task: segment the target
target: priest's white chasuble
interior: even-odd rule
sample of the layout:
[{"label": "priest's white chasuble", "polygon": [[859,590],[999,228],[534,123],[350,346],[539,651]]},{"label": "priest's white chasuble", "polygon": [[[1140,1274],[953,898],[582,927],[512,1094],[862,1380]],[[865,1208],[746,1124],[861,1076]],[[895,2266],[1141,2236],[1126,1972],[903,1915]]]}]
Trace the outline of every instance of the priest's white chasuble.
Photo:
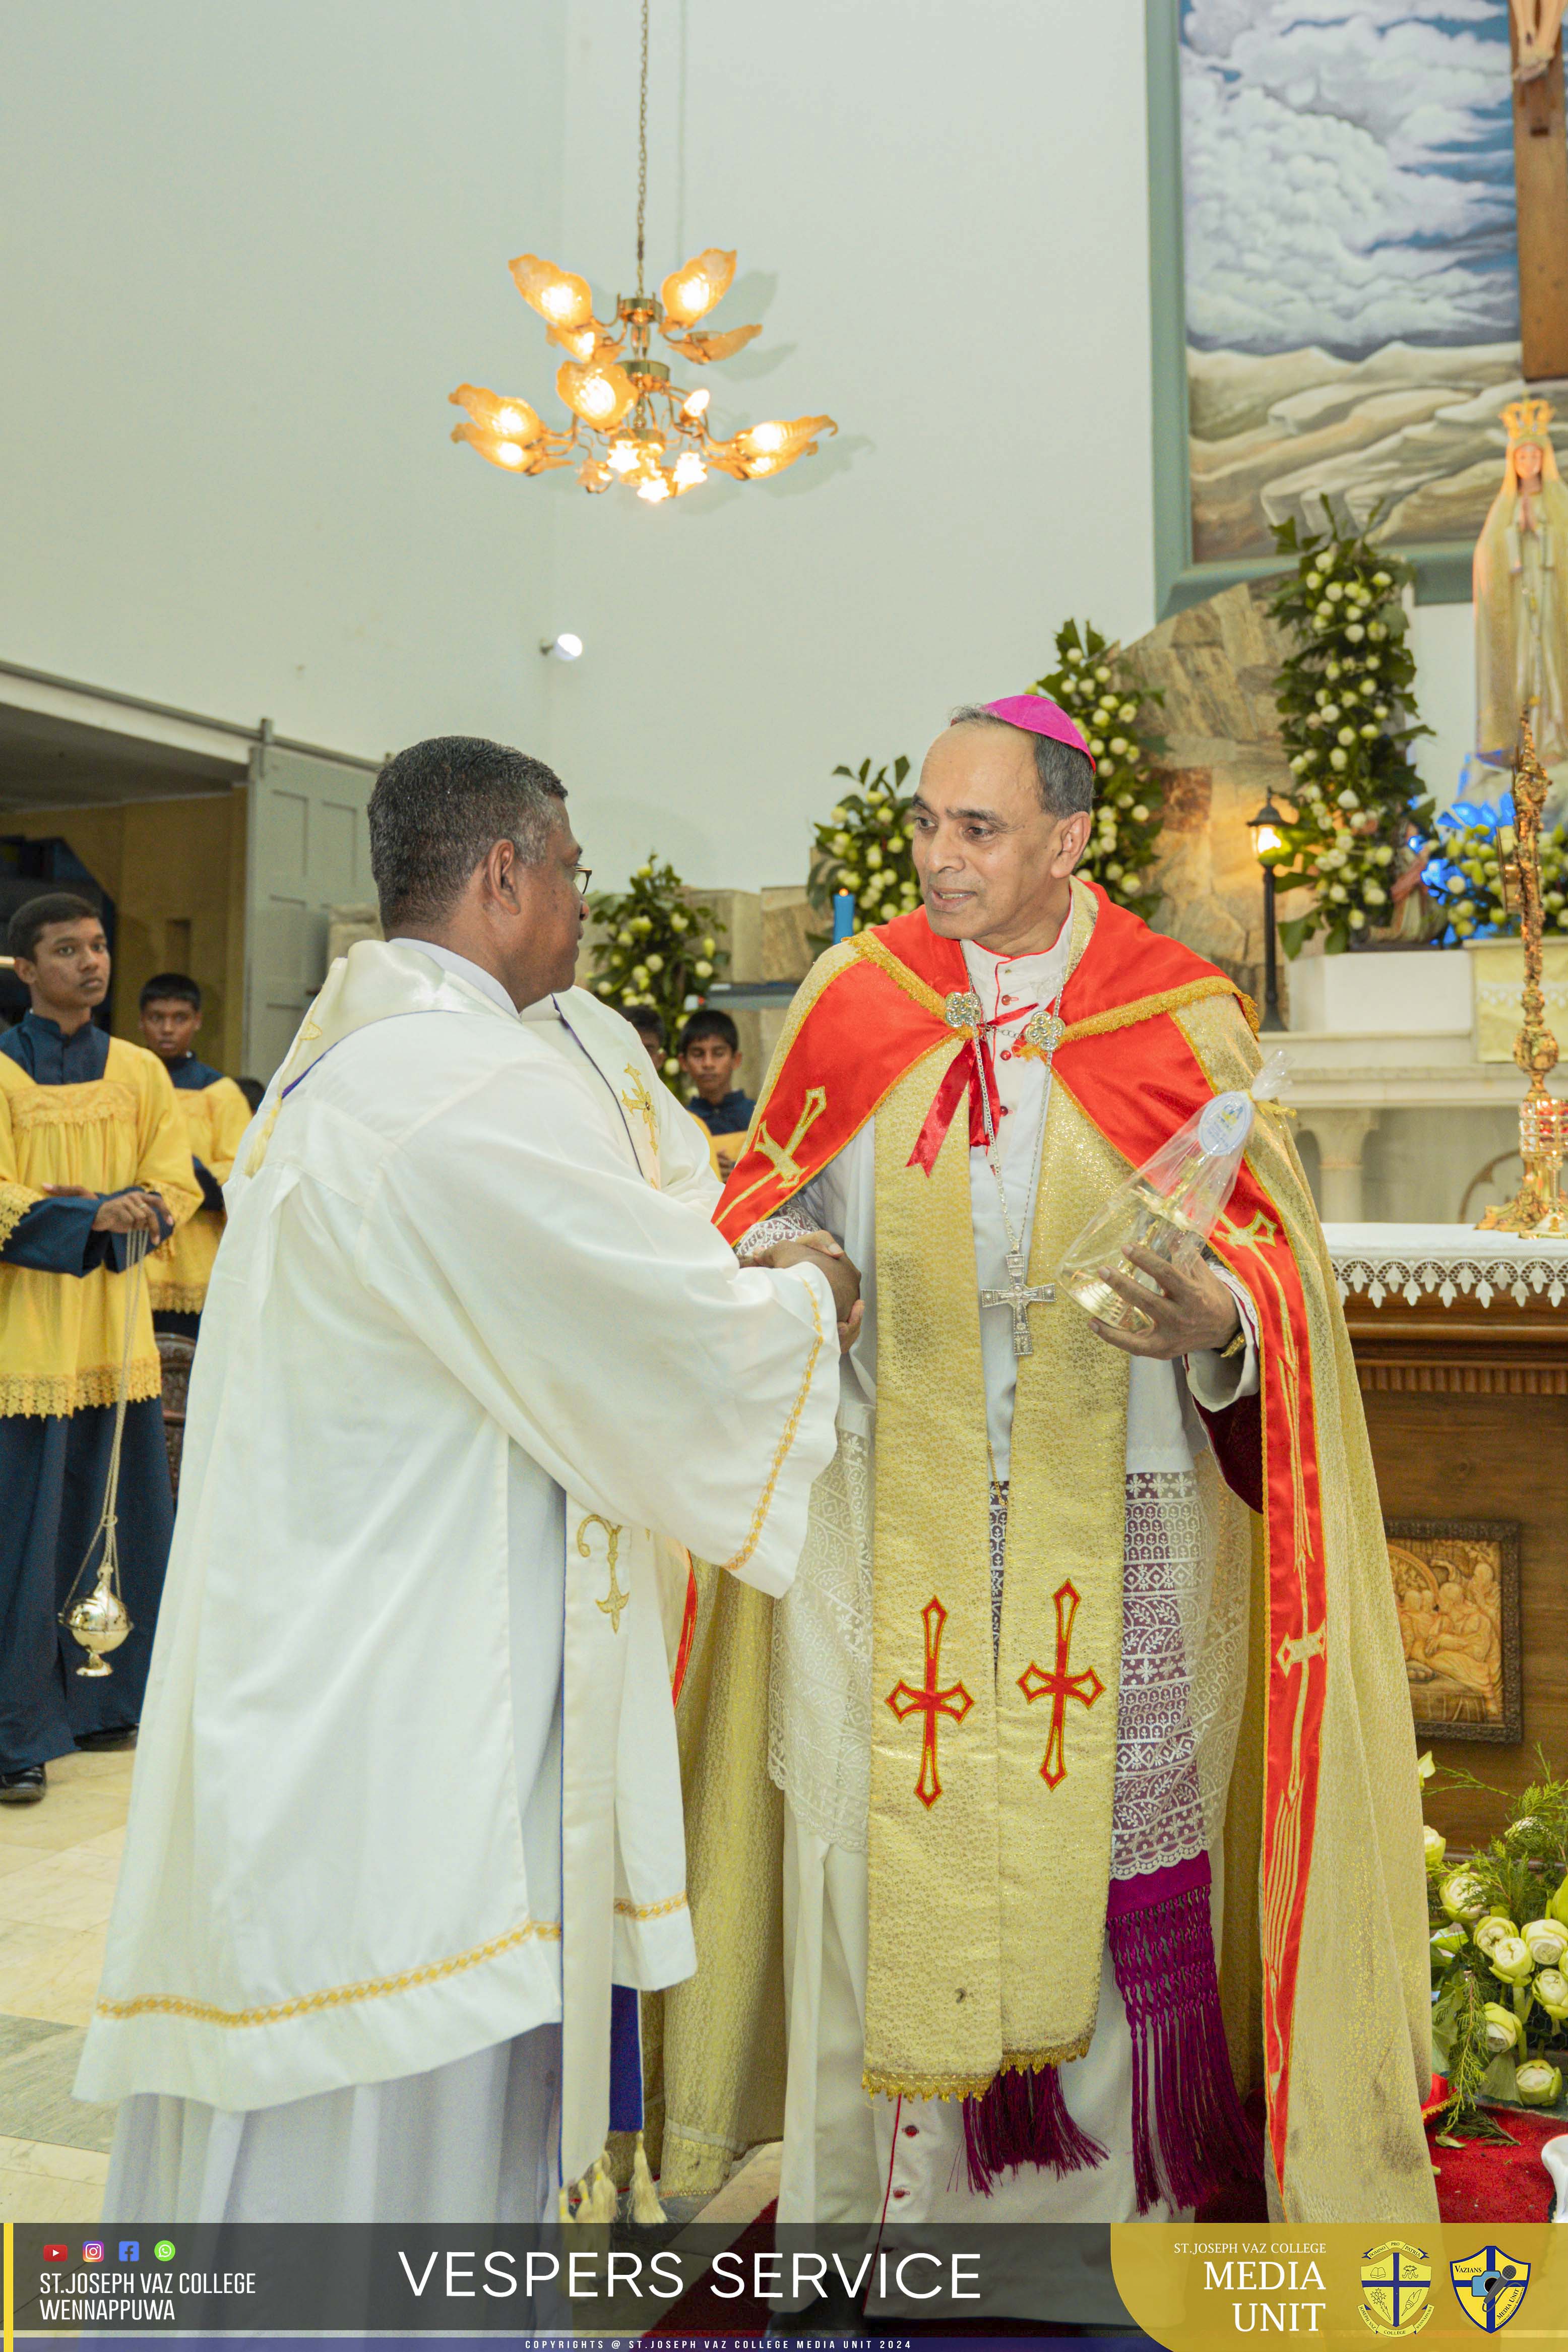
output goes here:
[{"label": "priest's white chasuble", "polygon": [[124,2101],[109,2200],[118,2219],[537,2219],[600,2152],[609,2128],[612,1986],[668,1986],[693,1970],[672,1695],[692,1548],[773,1594],[787,1589],[802,1543],[810,1484],[831,1455],[838,1383],[831,1293],[817,1271],[743,1271],[707,1220],[716,1195],[703,1136],[658,1080],[631,1027],[577,989],[517,1014],[486,975],[409,941],[358,944],[330,975],[239,1152],[191,1389],[179,1513],[103,1980],[78,2081],[81,2096]]}]

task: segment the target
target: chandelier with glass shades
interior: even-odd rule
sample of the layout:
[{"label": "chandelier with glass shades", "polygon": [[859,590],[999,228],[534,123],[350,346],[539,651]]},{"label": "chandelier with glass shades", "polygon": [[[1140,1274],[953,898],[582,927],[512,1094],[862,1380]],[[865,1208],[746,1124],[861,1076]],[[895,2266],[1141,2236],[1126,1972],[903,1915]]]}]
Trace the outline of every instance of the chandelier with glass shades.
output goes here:
[{"label": "chandelier with glass shades", "polygon": [[816,450],[818,435],[838,430],[829,415],[764,421],[724,439],[714,439],[707,429],[708,389],[686,390],[672,382],[670,366],[649,348],[654,329],[671,349],[698,368],[735,355],[761,331],[755,324],[711,333],[698,327],[728,291],[736,269],[736,253],[710,247],[664,278],[657,298],[644,290],[644,228],[647,157],[648,0],[643,1],[636,293],[617,299],[614,328],[597,320],[587,279],[528,253],[508,264],[518,292],[545,322],[548,340],[568,353],[557,373],[557,391],[574,420],[565,431],[551,429],[528,402],[465,383],[448,396],[466,415],[451,434],[504,471],[530,476],[580,460],[577,479],[589,492],[601,492],[619,480],[648,503],[661,503],[699,486],[715,468],[739,480],[766,478]]}]

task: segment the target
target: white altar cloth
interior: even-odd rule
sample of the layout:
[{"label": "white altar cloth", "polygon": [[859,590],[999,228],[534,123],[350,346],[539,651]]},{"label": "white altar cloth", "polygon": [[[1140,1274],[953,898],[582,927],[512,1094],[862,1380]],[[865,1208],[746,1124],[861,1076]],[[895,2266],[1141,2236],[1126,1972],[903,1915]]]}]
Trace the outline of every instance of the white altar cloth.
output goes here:
[{"label": "white altar cloth", "polygon": [[1557,1307],[1568,1298],[1568,1241],[1545,1241],[1498,1232],[1480,1232],[1469,1224],[1327,1223],[1323,1229],[1342,1299],[1354,1291],[1367,1293],[1379,1307],[1386,1297],[1399,1296],[1414,1306],[1422,1297],[1435,1297],[1450,1306],[1458,1296],[1471,1296],[1484,1307],[1498,1293],[1510,1293],[1521,1306],[1532,1292]]}]

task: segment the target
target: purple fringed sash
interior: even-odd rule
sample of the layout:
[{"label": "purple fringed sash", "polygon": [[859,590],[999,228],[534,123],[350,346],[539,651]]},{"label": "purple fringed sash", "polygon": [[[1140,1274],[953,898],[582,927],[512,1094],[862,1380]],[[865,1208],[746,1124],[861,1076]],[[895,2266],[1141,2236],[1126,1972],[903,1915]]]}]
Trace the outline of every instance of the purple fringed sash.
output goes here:
[{"label": "purple fringed sash", "polygon": [[1028,2163],[1059,2174],[1092,2168],[1104,2160],[1106,2151],[1075,2123],[1065,2105],[1059,2068],[1050,2064],[1035,2071],[1010,2069],[998,2074],[981,2096],[966,2098],[963,2108],[969,2184],[972,2191],[988,2196],[998,2175]]},{"label": "purple fringed sash", "polygon": [[1176,2210],[1199,2207],[1226,2181],[1261,2177],[1261,2147],[1236,2094],[1220,2008],[1210,1910],[1211,1872],[1207,1853],[1141,1876],[1111,1881],[1107,1928],[1114,1972],[1132,2034],[1134,2174],[1140,2214],[1163,2198]]},{"label": "purple fringed sash", "polygon": [[[1227,2181],[1260,2176],[1262,2150],[1236,2095],[1220,2011],[1210,1916],[1210,1869],[1206,1854],[1110,1885],[1108,1932],[1115,1979],[1126,2011],[1133,2046],[1133,2142],[1138,2211],[1143,2214],[1163,2200],[1176,2210],[1200,2207]],[[988,2196],[998,2174],[1030,2163],[1061,2173],[1100,2164],[1106,2152],[1076,2125],[1066,2108],[1058,2068],[999,2074],[980,2098],[965,2101],[965,2133],[971,2189]]]}]

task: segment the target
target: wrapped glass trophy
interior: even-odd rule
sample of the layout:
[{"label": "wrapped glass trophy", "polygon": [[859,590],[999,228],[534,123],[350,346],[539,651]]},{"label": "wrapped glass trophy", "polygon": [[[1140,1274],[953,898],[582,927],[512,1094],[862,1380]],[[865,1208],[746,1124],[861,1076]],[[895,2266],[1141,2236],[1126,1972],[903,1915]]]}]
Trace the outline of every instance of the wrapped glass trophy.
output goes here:
[{"label": "wrapped glass trophy", "polygon": [[1287,1077],[1285,1056],[1272,1055],[1249,1090],[1218,1094],[1187,1119],[1165,1144],[1114,1191],[1103,1208],[1083,1227],[1063,1257],[1056,1279],[1089,1315],[1110,1327],[1140,1333],[1153,1328],[1153,1318],[1118,1294],[1105,1278],[1106,1268],[1134,1286],[1153,1290],[1155,1279],[1128,1255],[1133,1249],[1177,1268],[1196,1263],[1232,1193],[1260,1102],[1278,1098]]}]

